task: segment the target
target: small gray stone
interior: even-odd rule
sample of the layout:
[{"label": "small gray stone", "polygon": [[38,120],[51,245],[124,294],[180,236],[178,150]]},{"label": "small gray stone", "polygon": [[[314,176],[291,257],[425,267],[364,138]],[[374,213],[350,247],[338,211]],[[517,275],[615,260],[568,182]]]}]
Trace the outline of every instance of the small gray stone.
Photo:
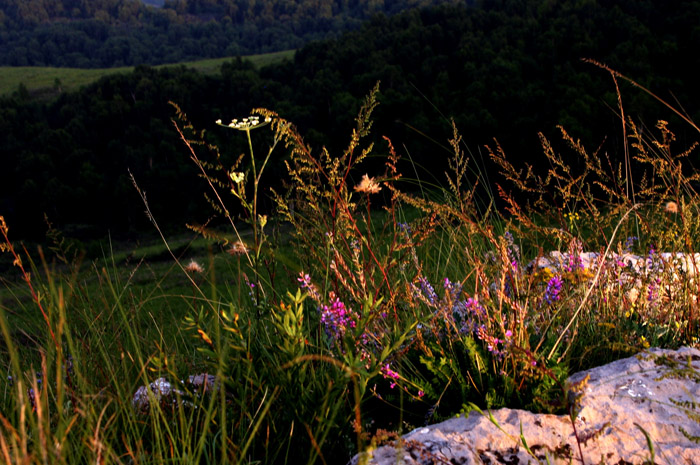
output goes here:
[{"label": "small gray stone", "polygon": [[[137,390],[132,398],[132,407],[142,413],[146,413],[150,411],[151,406],[151,401],[154,401],[162,407],[169,407],[174,408],[180,405],[191,407],[193,403],[187,400],[187,393],[184,388],[188,388],[192,395],[198,398],[207,393],[212,392],[218,392],[221,383],[215,376],[207,373],[202,373],[195,375],[189,375],[187,382],[180,382],[180,385],[176,387],[170,382],[164,378],[159,378],[147,386],[140,386]],[[149,397],[149,387],[153,395]]]}]

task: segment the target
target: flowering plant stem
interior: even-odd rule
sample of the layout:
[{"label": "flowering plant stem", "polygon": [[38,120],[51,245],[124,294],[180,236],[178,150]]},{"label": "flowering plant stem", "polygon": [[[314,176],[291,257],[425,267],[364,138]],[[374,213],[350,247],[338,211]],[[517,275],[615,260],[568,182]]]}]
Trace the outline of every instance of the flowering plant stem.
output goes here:
[{"label": "flowering plant stem", "polygon": [[[59,347],[57,339],[53,331],[50,320],[41,302],[40,298],[31,282],[31,277],[30,273],[26,271],[21,260],[9,238],[7,225],[3,216],[0,216],[0,231],[3,235],[4,243],[0,247],[0,251],[8,251],[13,257],[13,264],[19,268],[22,275],[23,279],[27,284],[32,296],[32,299],[36,304],[41,312],[46,324],[53,342],[57,350]],[[25,255],[29,255],[25,247]]]},{"label": "flowering plant stem", "polygon": [[259,270],[259,261],[261,249],[264,242],[263,230],[264,226],[264,221],[261,222],[261,218],[258,218],[258,188],[262,174],[279,139],[275,138],[271,147],[269,148],[268,153],[260,168],[260,173],[257,172],[253,147],[250,132],[251,128],[245,128],[249,148],[254,182],[253,187],[252,212],[250,219],[253,230],[255,254],[254,265],[255,274],[257,275]]}]

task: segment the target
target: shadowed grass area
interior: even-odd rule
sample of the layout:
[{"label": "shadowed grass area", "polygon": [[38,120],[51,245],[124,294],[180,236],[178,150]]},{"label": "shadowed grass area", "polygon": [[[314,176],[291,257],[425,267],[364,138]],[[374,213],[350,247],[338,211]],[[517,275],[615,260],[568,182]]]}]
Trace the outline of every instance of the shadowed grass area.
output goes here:
[{"label": "shadowed grass area", "polygon": [[[61,68],[43,67],[0,67],[0,95],[8,94],[17,90],[22,83],[30,93],[36,95],[54,95],[60,92],[70,92],[96,81],[101,78],[110,74],[127,73],[133,71],[134,67],[127,67],[95,69]],[[172,66],[184,66],[195,69],[204,74],[213,74],[218,73],[222,64],[236,57],[226,57],[228,58],[210,59],[156,66],[154,68],[160,68]],[[258,68],[293,58],[295,49],[277,52],[241,57],[251,62]]]}]

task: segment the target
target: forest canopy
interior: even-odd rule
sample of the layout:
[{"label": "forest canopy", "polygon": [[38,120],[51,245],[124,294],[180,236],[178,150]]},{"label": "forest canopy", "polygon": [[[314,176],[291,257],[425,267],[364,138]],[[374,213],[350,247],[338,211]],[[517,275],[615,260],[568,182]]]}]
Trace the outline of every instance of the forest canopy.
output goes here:
[{"label": "forest canopy", "polygon": [[393,15],[407,9],[445,4],[464,4],[457,0],[275,0],[166,0],[160,9],[135,0],[0,0],[0,65],[19,66],[45,66],[95,68],[174,63],[202,58],[213,58],[253,54],[298,48],[310,41],[337,37],[340,32],[357,28],[366,20],[377,14]]}]

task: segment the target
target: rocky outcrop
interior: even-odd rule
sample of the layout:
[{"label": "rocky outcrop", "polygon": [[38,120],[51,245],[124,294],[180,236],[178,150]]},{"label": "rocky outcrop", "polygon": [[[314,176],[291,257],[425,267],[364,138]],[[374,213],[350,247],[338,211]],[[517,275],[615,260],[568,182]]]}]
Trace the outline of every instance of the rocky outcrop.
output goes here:
[{"label": "rocky outcrop", "polygon": [[188,377],[187,381],[180,381],[179,384],[174,384],[164,378],[158,378],[147,386],[140,386],[135,393],[132,399],[132,404],[133,408],[142,413],[146,413],[150,411],[154,402],[164,409],[173,409],[181,405],[189,407],[193,405],[193,401],[200,399],[202,395],[211,392],[218,392],[220,383],[214,375],[204,373],[196,375],[192,375]]},{"label": "rocky outcrop", "polygon": [[540,463],[563,464],[664,464],[669,465],[700,464],[700,351],[693,348],[682,348],[676,351],[652,349],[636,356],[573,375],[569,380],[570,386],[582,386],[575,432],[569,416],[538,414],[520,410],[502,409],[491,412],[493,421],[485,414],[474,411],[468,416],[417,429],[397,440],[355,457],[351,463],[383,465],[406,464],[533,464]]}]

